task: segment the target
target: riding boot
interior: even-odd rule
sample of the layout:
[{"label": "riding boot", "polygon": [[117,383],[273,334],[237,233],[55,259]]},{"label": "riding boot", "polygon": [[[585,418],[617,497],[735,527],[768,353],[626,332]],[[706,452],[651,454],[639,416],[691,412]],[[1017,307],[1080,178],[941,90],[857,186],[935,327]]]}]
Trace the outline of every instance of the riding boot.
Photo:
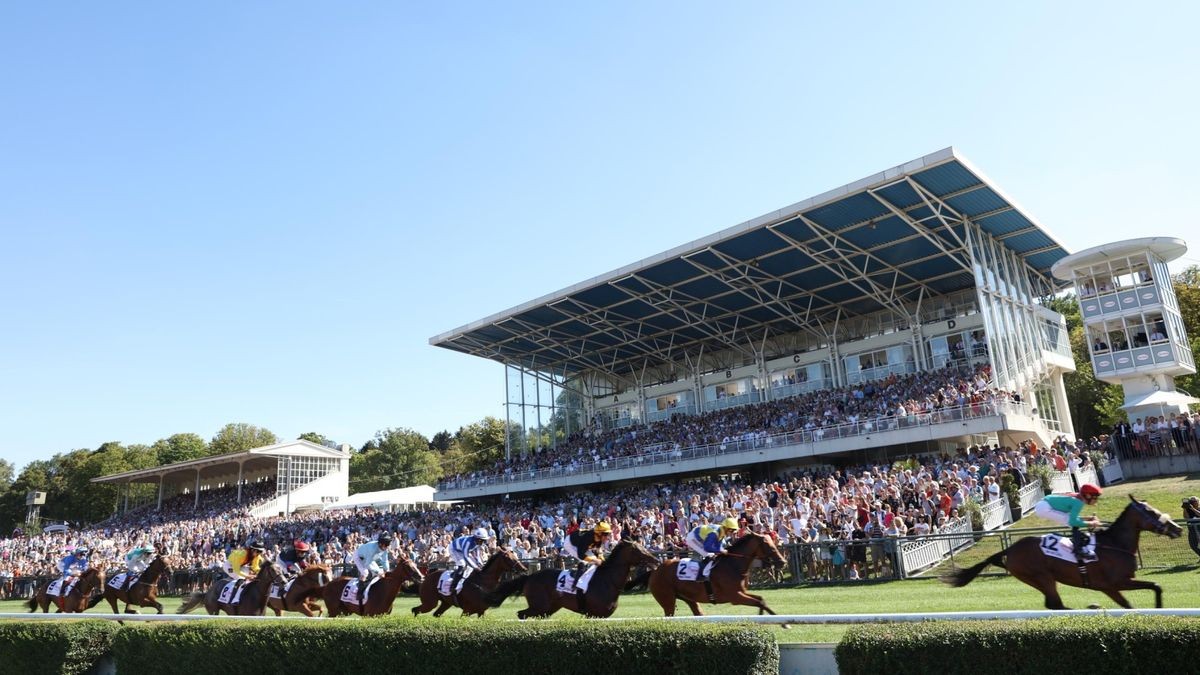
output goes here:
[{"label": "riding boot", "polygon": [[1072,528],[1071,537],[1078,564],[1082,567],[1085,563],[1084,554],[1084,550],[1088,542],[1088,538],[1087,534],[1077,527]]}]

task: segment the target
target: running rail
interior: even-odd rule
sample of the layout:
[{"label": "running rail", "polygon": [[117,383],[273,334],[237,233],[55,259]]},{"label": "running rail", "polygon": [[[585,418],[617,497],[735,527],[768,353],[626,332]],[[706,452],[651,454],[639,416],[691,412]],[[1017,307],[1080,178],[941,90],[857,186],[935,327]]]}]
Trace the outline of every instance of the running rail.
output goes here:
[{"label": "running rail", "polygon": [[[605,619],[601,621],[661,621],[711,623],[749,623],[775,625],[798,624],[841,624],[1020,619],[1032,619],[1071,616],[1097,616],[1120,617],[1130,615],[1200,617],[1200,609],[1193,608],[1175,609],[1105,609],[988,611],[925,613],[781,615],[716,615],[660,617],[624,617]],[[301,621],[326,620],[326,617],[284,616],[237,616],[197,614],[122,614],[100,613],[68,614],[47,614],[39,613],[0,613],[0,620],[69,620],[90,619],[153,622],[232,620],[237,621]]]}]

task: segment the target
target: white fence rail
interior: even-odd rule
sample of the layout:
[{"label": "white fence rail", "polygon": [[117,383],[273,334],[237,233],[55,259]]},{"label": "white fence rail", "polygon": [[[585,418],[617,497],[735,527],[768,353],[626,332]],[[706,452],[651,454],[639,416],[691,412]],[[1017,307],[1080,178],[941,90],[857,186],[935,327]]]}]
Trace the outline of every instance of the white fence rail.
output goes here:
[{"label": "white fence rail", "polygon": [[1034,481],[1021,488],[1018,492],[1021,508],[1022,515],[1026,514],[1033,510],[1035,505],[1044,498],[1045,494],[1040,481],[1035,479]]}]

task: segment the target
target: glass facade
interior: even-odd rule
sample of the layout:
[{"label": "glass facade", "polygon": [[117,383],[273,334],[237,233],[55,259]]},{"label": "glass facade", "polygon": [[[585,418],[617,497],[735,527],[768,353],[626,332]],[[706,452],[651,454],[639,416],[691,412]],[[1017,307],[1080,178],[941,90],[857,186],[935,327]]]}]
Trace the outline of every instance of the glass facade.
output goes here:
[{"label": "glass facade", "polygon": [[[560,374],[532,370],[511,364],[505,366],[505,418],[508,430],[506,441],[506,454],[521,455],[553,447],[584,428],[587,415],[584,405],[585,396],[581,391],[590,390],[591,397],[616,395],[616,391],[609,385],[581,380],[568,381]],[[605,425],[604,415],[598,414],[594,422],[600,425]],[[632,424],[633,414],[626,414],[625,418]]]},{"label": "glass facade", "polygon": [[301,457],[288,456],[278,457],[277,470],[277,495],[281,496],[300,487],[329,474],[338,471],[340,460],[326,457]]}]

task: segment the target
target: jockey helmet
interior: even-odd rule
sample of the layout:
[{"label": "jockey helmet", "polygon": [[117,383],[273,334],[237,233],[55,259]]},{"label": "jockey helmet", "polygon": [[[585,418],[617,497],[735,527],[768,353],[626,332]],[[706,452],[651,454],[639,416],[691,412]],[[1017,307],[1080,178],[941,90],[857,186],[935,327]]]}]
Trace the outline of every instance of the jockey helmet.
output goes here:
[{"label": "jockey helmet", "polygon": [[380,534],[377,538],[378,544],[385,547],[391,544],[392,540],[391,534],[385,532]]},{"label": "jockey helmet", "polygon": [[86,546],[79,546],[74,550],[74,554],[78,556],[86,556],[90,553],[90,549]]},{"label": "jockey helmet", "polygon": [[306,542],[301,539],[296,539],[293,543],[293,548],[298,552],[307,552],[310,550],[310,546]]},{"label": "jockey helmet", "polygon": [[490,534],[488,530],[484,527],[480,527],[473,533],[473,537],[487,541],[486,540],[490,539]]},{"label": "jockey helmet", "polygon": [[735,531],[739,528],[738,522],[732,517],[727,517],[720,525],[725,529]]},{"label": "jockey helmet", "polygon": [[611,526],[605,521],[601,521],[595,526],[594,531],[597,534],[611,534],[612,530]]},{"label": "jockey helmet", "polygon": [[262,541],[256,538],[252,538],[247,541],[245,548],[249,551],[257,551],[261,553],[265,551],[265,546]]},{"label": "jockey helmet", "polygon": [[1102,495],[1102,490],[1098,487],[1092,484],[1084,484],[1080,489],[1080,495],[1087,496],[1094,496],[1098,497]]}]

